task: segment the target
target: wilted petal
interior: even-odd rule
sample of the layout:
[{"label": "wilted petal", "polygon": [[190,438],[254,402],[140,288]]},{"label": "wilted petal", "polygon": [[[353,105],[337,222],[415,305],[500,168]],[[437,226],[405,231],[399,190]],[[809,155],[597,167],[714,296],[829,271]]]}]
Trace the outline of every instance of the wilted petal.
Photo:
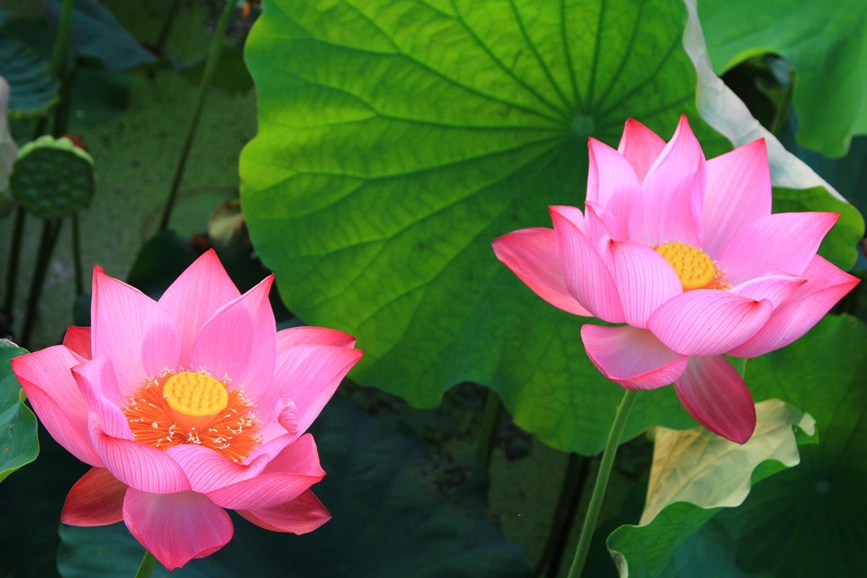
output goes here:
[{"label": "wilted petal", "polygon": [[844,272],[817,254],[813,259],[804,274],[808,281],[799,287],[782,305],[775,309],[768,321],[756,335],[741,345],[731,350],[729,354],[736,357],[747,358],[755,357],[783,347],[800,338],[810,329],[845,295],[861,281]]},{"label": "wilted petal", "polygon": [[660,342],[650,331],[629,326],[611,327],[586,324],[581,329],[582,340],[589,357],[596,367],[609,379],[628,389],[654,389],[673,383],[684,371],[688,358],[673,351]]},{"label": "wilted petal", "polygon": [[651,167],[662,152],[666,144],[664,140],[651,130],[641,123],[633,119],[627,119],[625,126],[617,151],[629,161],[639,181],[643,181]]},{"label": "wilted petal", "polygon": [[216,504],[226,508],[240,510],[252,510],[277,506],[297,497],[311,486],[321,480],[325,473],[320,467],[317,450],[312,437],[307,433],[285,449],[269,463],[259,476],[209,492],[207,496]]},{"label": "wilted petal", "polygon": [[704,155],[684,116],[671,140],[656,160],[643,181],[641,194],[636,196],[630,215],[629,228],[629,240],[653,246],[671,242],[679,242],[701,248],[702,234],[701,214],[706,175]]},{"label": "wilted petal", "polygon": [[320,527],[332,517],[312,491],[307,490],[292,501],[273,507],[254,510],[239,510],[238,514],[258,526],[271,531],[299,534],[308,533]]},{"label": "wilted petal", "polygon": [[746,145],[707,161],[707,178],[702,217],[704,228],[703,250],[714,259],[718,258],[722,250],[736,231],[747,223],[771,214],[771,180],[766,146],[763,139],[759,139]]},{"label": "wilted petal", "polygon": [[222,548],[233,536],[233,525],[225,510],[213,504],[206,496],[193,492],[185,492],[162,495],[147,493],[130,488],[127,492],[123,507],[123,520],[134,537],[170,571],[183,566],[192,559],[205,557]]},{"label": "wilted petal", "polygon": [[204,323],[222,306],[239,297],[240,293],[225,271],[214,250],[209,250],[201,256],[181,274],[163,294],[158,303],[174,318],[180,331],[180,358],[183,364],[189,358],[193,343]]},{"label": "wilted petal", "polygon": [[74,485],[68,494],[61,513],[61,522],[68,525],[77,526],[102,526],[120,522],[123,518],[122,508],[127,486],[115,479],[106,468],[92,468]]},{"label": "wilted petal", "polygon": [[551,211],[557,242],[558,256],[566,285],[569,291],[582,306],[599,318],[612,323],[619,323],[625,319],[614,280],[595,247],[591,245],[581,230],[555,207]]},{"label": "wilted petal", "polygon": [[106,275],[98,265],[93,274],[92,323],[93,357],[108,357],[112,362],[121,397],[125,398],[142,385],[146,379],[157,375],[165,368],[177,368],[179,351],[180,335],[176,324],[169,314],[156,303],[137,289]]},{"label": "wilted petal", "polygon": [[840,217],[837,213],[803,212],[801,213],[778,213],[755,220],[737,230],[721,253],[718,260],[732,285],[738,285],[752,279],[770,274],[784,273],[791,275],[801,275],[815,255],[822,240]]},{"label": "wilted petal", "polygon": [[753,434],[756,424],[756,413],[752,397],[743,380],[736,370],[721,355],[710,357],[691,357],[683,375],[675,381],[675,389],[682,404],[694,419],[707,429],[725,438],[740,444],[746,443]]},{"label": "wilted petal", "polygon": [[274,276],[269,276],[242,296],[223,307],[207,321],[196,338],[191,351],[191,361],[194,368],[203,367],[218,379],[228,376],[232,381],[232,386],[243,386],[248,395],[254,396],[257,388],[265,387],[270,383],[276,361],[276,324],[268,296]]},{"label": "wilted petal", "polygon": [[100,467],[104,465],[93,446],[89,434],[87,405],[71,372],[71,368],[85,361],[64,346],[54,346],[46,349],[16,357],[11,360],[12,369],[15,374],[41,422],[55,440],[80,460],[90,465]]},{"label": "wilted petal", "polygon": [[684,293],[662,304],[649,318],[648,327],[665,345],[684,355],[705,356],[722,354],[743,343],[757,333],[767,321],[774,306],[767,300],[758,301],[728,292],[716,290],[696,290]]},{"label": "wilted petal", "polygon": [[535,293],[550,304],[560,309],[576,315],[585,316],[593,316],[568,292],[557,255],[556,238],[553,229],[537,228],[518,230],[498,238],[493,243],[493,248],[498,259],[506,265]]}]

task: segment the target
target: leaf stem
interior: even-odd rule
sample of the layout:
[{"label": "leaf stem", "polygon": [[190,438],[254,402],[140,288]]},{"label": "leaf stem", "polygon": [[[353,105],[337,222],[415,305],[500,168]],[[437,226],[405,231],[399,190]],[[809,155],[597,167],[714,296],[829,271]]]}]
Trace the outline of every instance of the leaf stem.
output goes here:
[{"label": "leaf stem", "polygon": [[493,390],[489,388],[487,395],[483,412],[481,431],[477,451],[477,459],[483,464],[486,469],[489,468],[495,442],[503,414],[503,406],[498,394]]},{"label": "leaf stem", "polygon": [[179,0],[173,0],[173,1],[170,7],[168,16],[164,22],[155,46],[157,51],[158,55],[162,55],[173,23],[178,10]]},{"label": "leaf stem", "polygon": [[74,0],[63,0],[59,25],[58,34],[53,47],[50,69],[51,76],[58,79],[62,77],[65,70],[68,52],[69,40],[71,32],[71,21],[74,4]]},{"label": "leaf stem", "polygon": [[14,304],[14,300],[18,268],[18,264],[20,257],[26,212],[23,208],[19,206],[16,211],[15,220],[13,228],[12,239],[10,250],[10,259],[7,267],[4,305],[4,309],[11,315]]},{"label": "leaf stem", "polygon": [[21,336],[21,343],[25,348],[30,349],[30,339],[43,286],[45,277],[48,267],[62,223],[59,219],[48,220],[44,220],[38,251],[37,261],[33,274],[27,306]]},{"label": "leaf stem", "polygon": [[83,270],[81,248],[80,236],[79,215],[76,213],[71,216],[72,226],[72,246],[75,281],[76,296],[83,294]]},{"label": "leaf stem", "polygon": [[224,37],[235,8],[234,0],[227,0],[225,4],[212,41],[203,74],[200,83],[194,110],[173,177],[165,206],[159,224],[158,231],[162,231],[167,228],[183,175],[188,156],[193,142],[206,97],[220,57]]},{"label": "leaf stem", "polygon": [[157,560],[149,550],[145,550],[145,554],[135,575],[134,578],[149,578],[157,564]]},{"label": "leaf stem", "polygon": [[626,390],[619,406],[607,440],[594,487],[571,567],[567,578],[579,578],[583,570],[605,494],[616,454],[628,416],[636,394],[636,390]]}]

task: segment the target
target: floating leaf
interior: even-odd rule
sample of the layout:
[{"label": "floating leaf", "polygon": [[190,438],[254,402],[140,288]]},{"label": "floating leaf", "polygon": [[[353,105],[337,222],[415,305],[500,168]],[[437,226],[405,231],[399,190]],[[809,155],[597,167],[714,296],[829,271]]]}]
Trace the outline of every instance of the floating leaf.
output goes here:
[{"label": "floating leaf", "polygon": [[0,339],[0,482],[18,469],[36,459],[39,452],[39,446],[37,438],[37,420],[31,411],[24,403],[24,397],[20,385],[11,370],[10,359],[28,352],[5,339]]},{"label": "floating leaf", "polygon": [[[429,460],[421,444],[393,422],[371,419],[354,403],[339,397],[332,400],[312,427],[327,477],[312,488],[334,517],[314,533],[298,536],[267,532],[235,517],[235,536],[225,548],[203,560],[196,560],[170,575],[182,578],[205,575],[216,578],[246,576],[254,568],[256,576],[296,578],[324,576],[440,578],[446,576],[453,578],[523,578],[529,576],[529,563],[521,549],[505,542],[496,526],[483,513],[487,486],[480,471],[446,496],[436,483],[443,480],[436,463]],[[105,528],[63,528],[63,543],[59,555],[59,567],[63,577],[132,575],[143,554],[122,523]]]},{"label": "floating leaf", "polygon": [[742,503],[749,493],[752,485],[783,468],[798,465],[799,453],[793,426],[813,436],[815,423],[812,417],[778,400],[769,400],[756,405],[757,424],[755,433],[746,444],[740,445],[720,437],[702,428],[680,431],[659,428],[655,430],[654,460],[649,481],[647,502],[638,526],[622,526],[609,537],[608,546],[620,568],[621,577],[656,578],[687,540],[722,508],[732,508]]},{"label": "floating leaf", "polygon": [[830,3],[795,0],[768,0],[759,5],[749,0],[701,0],[699,13],[707,38],[707,47],[718,75],[750,57],[769,52],[776,53],[788,59],[798,72],[792,101],[800,121],[798,139],[805,146],[829,156],[845,155],[852,135],[867,134],[867,116],[863,113],[867,100],[867,86],[864,82],[864,72],[867,68],[867,30],[864,25],[867,14],[867,4],[860,0],[846,0]]}]

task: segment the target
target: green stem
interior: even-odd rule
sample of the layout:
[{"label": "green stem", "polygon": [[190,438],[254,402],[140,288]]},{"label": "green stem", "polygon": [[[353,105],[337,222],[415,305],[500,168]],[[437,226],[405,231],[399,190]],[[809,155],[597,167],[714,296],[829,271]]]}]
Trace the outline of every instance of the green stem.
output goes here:
[{"label": "green stem", "polygon": [[560,493],[543,552],[536,566],[535,575],[539,577],[556,578],[559,574],[562,556],[567,544],[571,522],[574,519],[589,472],[591,460],[570,452]]},{"label": "green stem", "polygon": [[790,66],[789,73],[788,83],[779,106],[776,110],[770,128],[770,132],[773,134],[777,134],[787,115],[790,107],[796,78],[795,77],[795,69]]},{"label": "green stem", "polygon": [[489,389],[487,395],[483,413],[481,431],[477,451],[477,458],[487,469],[490,465],[492,454],[503,413],[503,406],[498,394],[494,391]]},{"label": "green stem", "polygon": [[152,572],[156,566],[157,562],[156,558],[146,549],[145,554],[135,575],[134,578],[148,578],[151,576]]},{"label": "green stem", "polygon": [[636,390],[626,390],[618,409],[607,440],[594,487],[571,567],[567,578],[579,578],[585,565],[593,535],[604,498],[617,449],[620,443],[628,415],[636,394]]},{"label": "green stem", "polygon": [[170,188],[166,203],[160,221],[158,231],[162,231],[167,228],[185,168],[190,149],[192,145],[208,91],[220,57],[224,37],[235,8],[234,0],[227,0],[225,4],[212,41],[198,92],[194,110]]},{"label": "green stem", "polygon": [[155,47],[159,55],[162,55],[166,43],[173,23],[176,15],[180,0],[173,0],[173,1],[169,9],[169,13],[164,23],[157,41]]},{"label": "green stem", "polygon": [[76,296],[83,294],[84,282],[80,236],[79,215],[76,213],[71,216],[72,224],[72,246],[75,281]]},{"label": "green stem", "polygon": [[23,208],[19,206],[16,211],[15,219],[10,250],[10,258],[7,269],[4,308],[11,316],[14,303],[18,266],[21,250],[25,218],[26,214]]},{"label": "green stem", "polygon": [[26,348],[30,349],[30,339],[47,270],[55,245],[61,225],[61,220],[44,220],[36,264],[33,274],[27,306],[21,336],[21,344]]},{"label": "green stem", "polygon": [[74,4],[74,0],[63,0],[58,33],[53,48],[50,66],[50,73],[53,78],[61,78],[65,70],[68,51],[69,40],[71,32],[71,23]]}]

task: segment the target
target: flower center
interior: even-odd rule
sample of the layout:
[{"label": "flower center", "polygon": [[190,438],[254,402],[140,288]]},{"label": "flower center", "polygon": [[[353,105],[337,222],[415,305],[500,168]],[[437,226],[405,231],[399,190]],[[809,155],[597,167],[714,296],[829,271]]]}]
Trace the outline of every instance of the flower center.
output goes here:
[{"label": "flower center", "polygon": [[705,288],[713,288],[708,286],[718,277],[719,273],[710,257],[700,249],[678,242],[663,244],[655,249],[673,268],[682,285],[684,291]]},{"label": "flower center", "polygon": [[149,380],[137,391],[122,410],[130,425],[135,440],[165,450],[178,444],[195,444],[207,447],[236,462],[242,462],[260,443],[258,432],[260,425],[252,405],[239,388],[227,389],[228,383],[216,379],[205,371],[175,373],[166,371],[155,379]]}]

